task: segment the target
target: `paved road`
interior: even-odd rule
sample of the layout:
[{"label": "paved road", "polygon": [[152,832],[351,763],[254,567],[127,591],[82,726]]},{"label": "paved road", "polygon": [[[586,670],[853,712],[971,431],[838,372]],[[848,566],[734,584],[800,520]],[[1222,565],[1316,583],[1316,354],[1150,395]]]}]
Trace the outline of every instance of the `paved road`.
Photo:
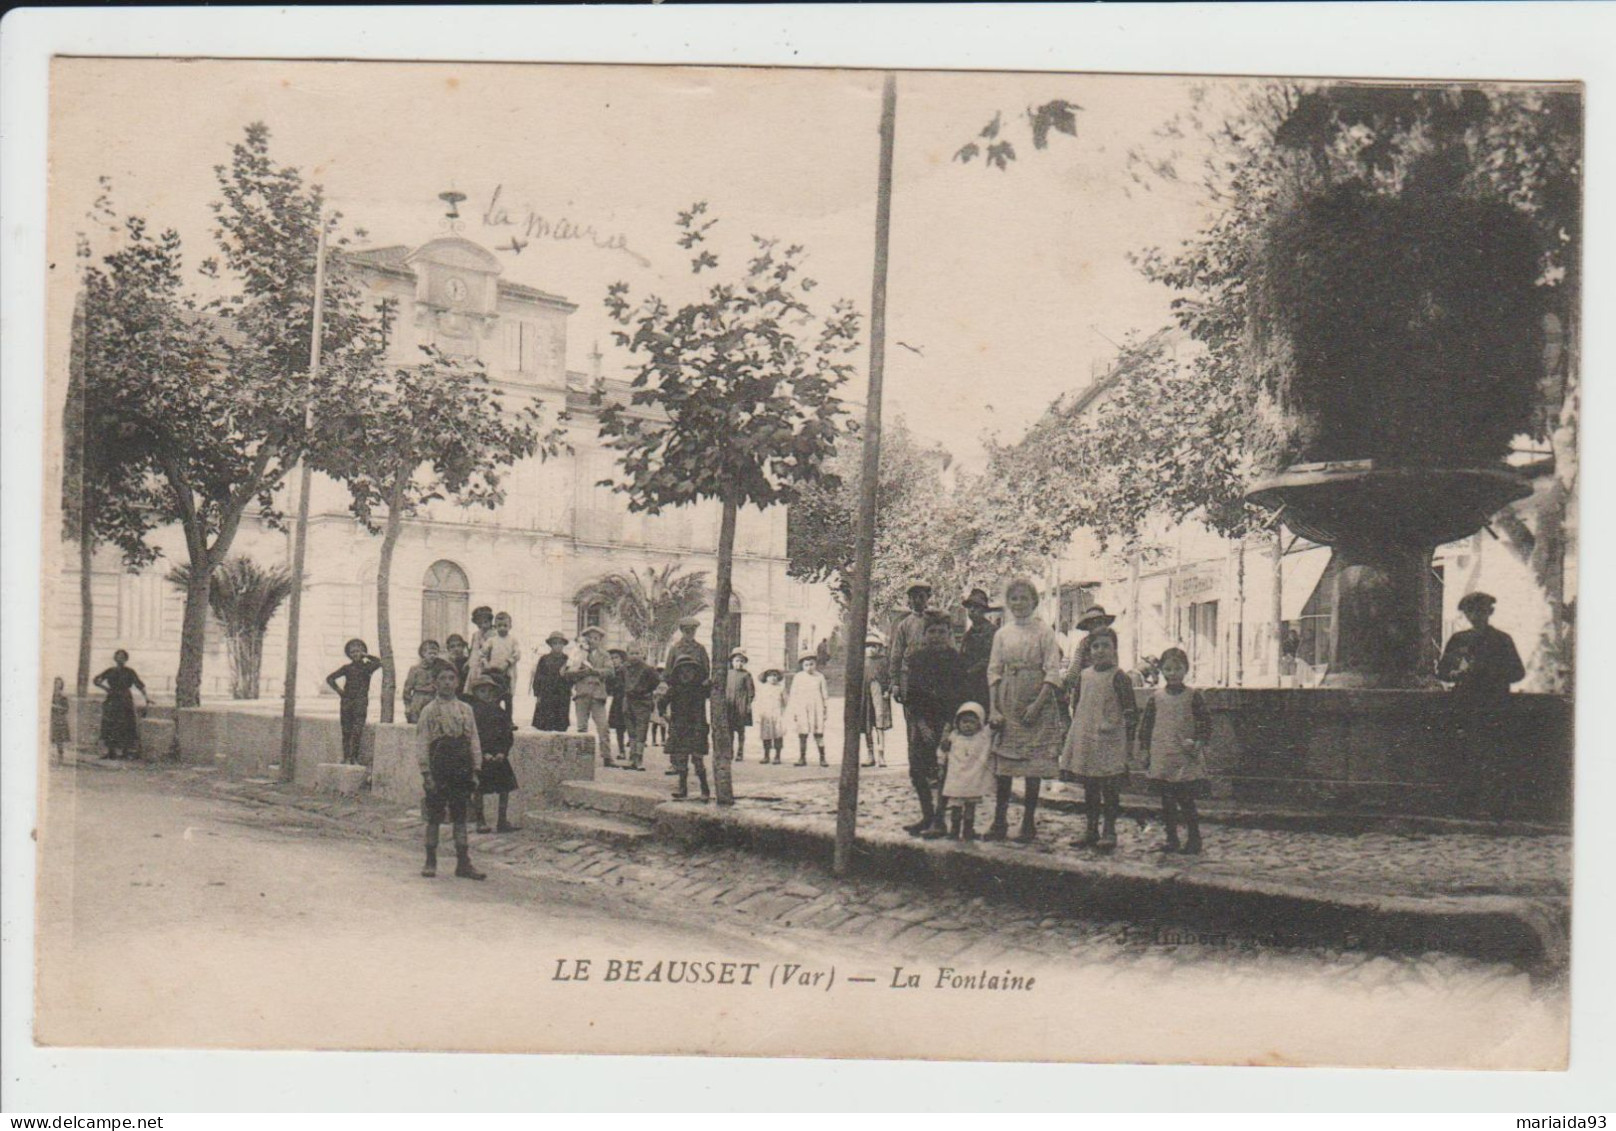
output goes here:
[{"label": "paved road", "polygon": [[[43,837],[40,1038],[48,1043],[560,1051],[713,1051],[738,1054],[907,1055],[995,1058],[1504,1067],[1555,1066],[1565,1055],[1566,1002],[1558,987],[1536,987],[1515,970],[1435,954],[1400,960],[1309,949],[1248,949],[1145,936],[1127,925],[1033,918],[998,905],[865,881],[838,882],[813,868],[718,851],[682,853],[660,843],[622,850],[528,836],[478,839],[488,883],[419,879],[415,831],[399,810],[221,790],[207,774],[87,768],[53,771]],[[613,958],[673,972],[673,963],[756,963],[751,987],[606,981]],[[940,968],[1036,979],[1031,990],[936,988]],[[555,981],[557,962],[590,959],[590,980]],[[918,989],[892,988],[896,968],[919,977]],[[787,987],[777,985],[785,963],[801,966]],[[791,908],[818,907],[811,922]]]}]

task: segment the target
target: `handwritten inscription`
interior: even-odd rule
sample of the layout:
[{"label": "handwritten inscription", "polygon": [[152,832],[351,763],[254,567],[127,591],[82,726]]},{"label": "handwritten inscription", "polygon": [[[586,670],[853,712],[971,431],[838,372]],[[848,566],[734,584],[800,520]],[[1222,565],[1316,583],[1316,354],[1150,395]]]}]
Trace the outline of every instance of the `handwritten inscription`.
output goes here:
[{"label": "handwritten inscription", "polygon": [[566,217],[551,219],[526,206],[513,210],[502,202],[503,185],[497,185],[482,213],[482,222],[485,227],[513,229],[510,242],[499,249],[518,253],[532,241],[549,240],[559,242],[582,241],[602,250],[620,252],[632,258],[642,266],[650,266],[650,261],[629,246],[626,234],[620,233],[603,234],[592,224],[576,222]]}]

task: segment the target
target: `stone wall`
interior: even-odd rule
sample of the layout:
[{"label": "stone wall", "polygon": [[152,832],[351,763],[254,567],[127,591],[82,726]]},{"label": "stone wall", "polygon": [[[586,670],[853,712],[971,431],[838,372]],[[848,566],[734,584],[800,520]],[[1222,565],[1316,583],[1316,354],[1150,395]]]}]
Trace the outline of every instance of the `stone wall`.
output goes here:
[{"label": "stone wall", "polygon": [[[596,750],[594,736],[571,733],[518,732],[510,757],[519,788],[512,796],[513,811],[520,814],[524,807],[548,807],[561,805],[561,784],[566,781],[594,780]],[[414,727],[404,725],[376,725],[371,784],[372,793],[400,803],[413,803],[421,798],[421,779]]]},{"label": "stone wall", "polygon": [[[183,762],[213,765],[231,777],[272,777],[278,774],[281,733],[281,716],[205,708],[175,711],[172,722],[165,721]],[[559,806],[562,782],[594,779],[596,750],[593,737],[570,733],[526,733],[517,734],[511,756],[519,787],[513,802],[519,814],[523,807]],[[421,790],[414,726],[372,723],[366,727],[360,756],[371,765],[370,788],[373,793],[404,804],[419,801]],[[336,719],[300,717],[294,783],[314,788],[319,766],[341,760],[340,724]],[[99,702],[89,734],[92,740],[99,720]]]},{"label": "stone wall", "polygon": [[[1474,752],[1453,740],[1460,720],[1448,695],[1442,692],[1346,689],[1209,689],[1204,694],[1214,721],[1209,763],[1211,795],[1229,800],[1330,809],[1475,817],[1475,795],[1485,771]],[[1511,695],[1496,773],[1509,784],[1512,813],[1519,817],[1563,824],[1570,819],[1573,754],[1573,704],[1568,697],[1533,694]]]}]

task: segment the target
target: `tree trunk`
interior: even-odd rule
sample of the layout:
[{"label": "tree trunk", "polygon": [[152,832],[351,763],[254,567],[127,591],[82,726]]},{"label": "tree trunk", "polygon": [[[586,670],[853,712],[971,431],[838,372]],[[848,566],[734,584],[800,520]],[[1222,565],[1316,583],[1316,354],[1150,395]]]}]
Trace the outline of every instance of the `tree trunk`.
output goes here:
[{"label": "tree trunk", "polygon": [[734,646],[729,639],[734,547],[738,506],[733,498],[726,496],[723,500],[716,575],[712,645],[713,670],[710,697],[712,725],[713,781],[717,804],[734,805],[732,779],[732,742],[727,710],[727,677],[730,649]]},{"label": "tree trunk", "polygon": [[408,476],[396,477],[388,502],[388,518],[380,554],[377,582],[377,610],[378,654],[383,663],[381,688],[380,721],[385,724],[393,722],[397,682],[391,631],[389,594],[392,559],[401,530],[402,520],[402,498],[408,482]]},{"label": "tree trunk", "polygon": [[232,697],[239,700],[254,700],[259,698],[261,689],[261,667],[264,632],[255,628],[248,627],[230,635],[233,674]]},{"label": "tree trunk", "polygon": [[88,694],[90,682],[91,652],[93,645],[94,612],[92,579],[94,547],[89,534],[91,527],[86,508],[81,504],[80,512],[81,516],[78,541],[80,562],[79,592],[81,607],[81,619],[78,660],[74,694],[82,698]]},{"label": "tree trunk", "polygon": [[180,658],[175,687],[176,706],[184,708],[200,706],[200,687],[204,658],[206,625],[209,611],[209,593],[213,568],[213,555],[205,552],[200,555],[192,554],[190,561],[190,574],[187,587],[181,629]]}]

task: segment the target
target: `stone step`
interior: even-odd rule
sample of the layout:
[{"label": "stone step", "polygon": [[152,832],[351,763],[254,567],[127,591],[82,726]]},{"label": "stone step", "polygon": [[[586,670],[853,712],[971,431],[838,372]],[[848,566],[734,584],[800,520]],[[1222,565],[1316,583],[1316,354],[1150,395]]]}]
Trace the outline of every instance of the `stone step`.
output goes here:
[{"label": "stone step", "polygon": [[648,840],[654,835],[650,825],[623,818],[598,815],[582,810],[530,810],[525,815],[525,826],[534,831],[549,835],[587,838],[621,847],[634,845]]},{"label": "stone step", "polygon": [[642,786],[600,781],[567,781],[561,785],[562,801],[569,807],[634,818],[647,821],[654,820],[656,808],[669,798],[666,792],[654,791]]}]

